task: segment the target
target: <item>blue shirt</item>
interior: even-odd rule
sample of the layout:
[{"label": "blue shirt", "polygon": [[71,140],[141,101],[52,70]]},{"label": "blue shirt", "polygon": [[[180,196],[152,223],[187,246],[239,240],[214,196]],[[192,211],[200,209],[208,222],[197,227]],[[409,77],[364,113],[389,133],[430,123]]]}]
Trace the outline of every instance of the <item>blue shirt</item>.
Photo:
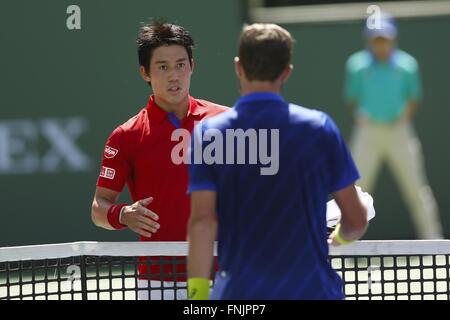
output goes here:
[{"label": "blue shirt", "polygon": [[347,101],[352,102],[356,102],[360,113],[372,120],[376,122],[387,123],[397,120],[403,113],[408,102],[412,100],[420,100],[422,94],[418,66],[416,59],[404,51],[396,49],[392,54],[388,62],[378,62],[368,50],[364,50],[353,54],[349,58],[346,65],[346,77],[345,96]]},{"label": "blue shirt", "polygon": [[[343,299],[342,281],[329,264],[326,223],[326,204],[329,194],[348,186],[359,179],[359,174],[341,135],[331,118],[322,112],[287,103],[279,96],[271,93],[254,93],[241,98],[233,109],[204,121],[194,129],[194,138],[191,147],[191,156],[199,146],[206,148],[213,143],[201,138],[211,130],[222,133],[226,139],[226,131],[232,129],[267,129],[257,132],[266,132],[279,129],[279,164],[277,174],[261,175],[261,168],[267,167],[267,163],[245,164],[194,163],[189,166],[189,192],[201,190],[213,190],[217,192],[218,236],[218,256],[221,272],[218,273],[213,291],[213,298],[222,299]],[[275,152],[275,139],[268,139],[271,153]],[[224,147],[215,154],[223,153],[224,159],[230,150]],[[247,142],[244,150],[249,151],[251,145]],[[236,161],[237,146],[233,150]]]}]

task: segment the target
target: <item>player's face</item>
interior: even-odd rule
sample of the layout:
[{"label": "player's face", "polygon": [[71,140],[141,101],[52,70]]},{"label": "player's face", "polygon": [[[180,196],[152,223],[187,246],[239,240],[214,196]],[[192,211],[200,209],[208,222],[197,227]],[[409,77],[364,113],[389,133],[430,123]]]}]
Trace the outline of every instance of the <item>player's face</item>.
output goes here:
[{"label": "player's face", "polygon": [[382,60],[387,60],[389,57],[394,47],[394,41],[383,37],[377,37],[369,41],[369,45],[373,53],[377,59]]},{"label": "player's face", "polygon": [[187,99],[189,92],[191,75],[193,71],[189,59],[187,51],[183,46],[177,45],[170,45],[156,48],[153,52],[150,64],[150,79],[154,95],[161,102],[170,105],[176,105],[182,103]]}]

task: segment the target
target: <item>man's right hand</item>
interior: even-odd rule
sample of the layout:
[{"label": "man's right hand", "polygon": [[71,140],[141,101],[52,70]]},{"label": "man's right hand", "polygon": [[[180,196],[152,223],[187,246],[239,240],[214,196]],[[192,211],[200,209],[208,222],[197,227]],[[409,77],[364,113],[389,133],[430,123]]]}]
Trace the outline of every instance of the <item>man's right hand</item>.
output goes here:
[{"label": "man's right hand", "polygon": [[157,214],[150,210],[146,208],[152,201],[154,199],[151,197],[138,201],[132,205],[124,207],[121,217],[120,222],[125,225],[130,229],[140,235],[149,238],[155,233],[157,232],[160,226],[156,221],[160,218]]}]

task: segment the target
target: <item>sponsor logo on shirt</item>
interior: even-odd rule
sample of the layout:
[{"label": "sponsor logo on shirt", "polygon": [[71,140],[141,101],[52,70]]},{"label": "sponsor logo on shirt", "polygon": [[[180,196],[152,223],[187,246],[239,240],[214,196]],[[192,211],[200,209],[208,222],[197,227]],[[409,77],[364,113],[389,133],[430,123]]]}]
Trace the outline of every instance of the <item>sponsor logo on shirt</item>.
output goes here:
[{"label": "sponsor logo on shirt", "polygon": [[109,146],[106,146],[105,149],[104,153],[104,157],[109,159],[113,158],[117,155],[119,151],[116,149]]},{"label": "sponsor logo on shirt", "polygon": [[114,169],[102,166],[100,174],[100,178],[101,177],[108,179],[114,179],[116,170]]}]

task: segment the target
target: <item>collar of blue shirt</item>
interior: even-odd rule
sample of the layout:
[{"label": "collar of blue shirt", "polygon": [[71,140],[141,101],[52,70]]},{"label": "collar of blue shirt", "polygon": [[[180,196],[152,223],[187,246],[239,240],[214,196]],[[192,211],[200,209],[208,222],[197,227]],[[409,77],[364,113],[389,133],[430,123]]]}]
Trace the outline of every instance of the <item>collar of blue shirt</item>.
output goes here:
[{"label": "collar of blue shirt", "polygon": [[285,102],[284,98],[280,95],[275,93],[269,92],[255,92],[240,97],[235,105],[239,105],[251,102],[259,101],[276,100],[274,101]]}]

